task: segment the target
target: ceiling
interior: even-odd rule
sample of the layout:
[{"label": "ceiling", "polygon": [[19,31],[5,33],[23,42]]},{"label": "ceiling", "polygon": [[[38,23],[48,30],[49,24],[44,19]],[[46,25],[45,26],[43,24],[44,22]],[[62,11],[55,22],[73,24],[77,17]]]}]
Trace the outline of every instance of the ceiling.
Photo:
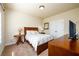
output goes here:
[{"label": "ceiling", "polygon": [[[79,4],[77,3],[30,3],[24,4],[18,3],[14,4],[16,3],[7,3],[9,4],[5,4],[6,8],[9,10],[14,10],[25,13],[32,16],[38,17],[43,19],[53,15],[57,15],[56,14],[64,12],[72,9],[77,8],[79,7]],[[40,10],[39,7],[40,5],[44,5],[45,7],[45,9],[44,10]]]}]

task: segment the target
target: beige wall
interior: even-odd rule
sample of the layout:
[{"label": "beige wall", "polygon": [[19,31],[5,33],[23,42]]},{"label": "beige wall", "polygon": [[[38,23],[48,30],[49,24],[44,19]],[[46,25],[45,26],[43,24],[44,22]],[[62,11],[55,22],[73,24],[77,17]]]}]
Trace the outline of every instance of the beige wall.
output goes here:
[{"label": "beige wall", "polygon": [[1,31],[1,37],[0,41],[1,39],[0,48],[0,56],[4,48],[5,44],[5,18],[4,14],[5,14],[2,10],[1,6],[0,6],[1,18],[1,24],[0,22],[1,26],[1,29],[0,27]]},{"label": "beige wall", "polygon": [[[74,21],[77,25],[77,32],[79,32],[78,24],[79,26],[78,22],[79,24],[79,8],[77,8],[75,9],[61,13],[62,14],[59,14],[46,18],[42,20],[39,18],[35,18],[37,17],[30,16],[25,13],[23,13],[16,11],[10,11],[10,10],[6,12],[6,45],[12,44],[16,42],[16,38],[15,40],[13,36],[18,33],[18,28],[20,27],[24,28],[22,27],[27,27],[31,26],[31,27],[33,26],[36,27],[34,26],[38,27],[42,27],[42,26],[45,22],[49,22],[49,26],[50,25],[49,27],[51,27],[50,23],[54,21],[55,20],[62,20],[60,19],[64,20],[64,34],[68,34],[69,30],[68,27],[69,29],[68,25],[68,21],[70,20]],[[44,32],[48,33],[50,32],[52,32],[48,30]],[[50,29],[51,28],[49,28],[49,29]]]},{"label": "beige wall", "polygon": [[22,27],[20,28],[27,27],[41,27],[42,26],[42,22],[40,18],[38,18],[31,16],[27,15],[27,14],[16,11],[7,11],[6,14],[6,45],[12,44],[16,42],[16,38],[15,40],[13,36],[17,34],[18,34],[18,28],[19,28]]},{"label": "beige wall", "polygon": [[[64,20],[64,34],[68,34],[69,30],[69,20],[71,20],[76,23],[77,27],[76,28],[77,32],[79,32],[79,8],[74,9],[69,11],[67,11],[63,13],[52,16],[47,18],[43,20],[43,23],[48,22],[49,22],[49,24],[50,26],[48,27],[51,27],[50,23],[56,20]],[[47,30],[47,31],[44,32],[48,32],[48,33],[52,31]],[[49,29],[50,29],[51,28],[49,28]]]}]

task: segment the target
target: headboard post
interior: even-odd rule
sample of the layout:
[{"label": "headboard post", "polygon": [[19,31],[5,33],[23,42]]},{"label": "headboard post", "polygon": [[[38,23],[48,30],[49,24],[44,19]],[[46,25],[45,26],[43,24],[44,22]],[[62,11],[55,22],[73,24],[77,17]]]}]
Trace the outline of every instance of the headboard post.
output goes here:
[{"label": "headboard post", "polygon": [[26,33],[26,27],[24,27],[24,42],[26,41],[26,37],[25,39]]}]

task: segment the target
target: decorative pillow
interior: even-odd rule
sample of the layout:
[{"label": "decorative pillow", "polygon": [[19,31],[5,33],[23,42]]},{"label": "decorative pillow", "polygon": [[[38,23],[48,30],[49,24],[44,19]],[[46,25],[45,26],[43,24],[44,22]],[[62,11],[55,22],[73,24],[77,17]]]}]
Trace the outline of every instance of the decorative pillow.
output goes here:
[{"label": "decorative pillow", "polygon": [[33,35],[38,34],[38,31],[27,31],[27,35]]}]

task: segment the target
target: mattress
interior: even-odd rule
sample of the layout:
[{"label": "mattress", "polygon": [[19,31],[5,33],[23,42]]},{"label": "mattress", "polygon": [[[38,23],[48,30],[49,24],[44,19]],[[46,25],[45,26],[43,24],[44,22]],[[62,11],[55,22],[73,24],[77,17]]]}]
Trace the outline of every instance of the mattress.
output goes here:
[{"label": "mattress", "polygon": [[37,46],[38,46],[47,42],[53,39],[53,36],[52,35],[44,34],[32,34],[28,35],[28,33],[25,37],[27,41],[28,40],[30,44],[32,44],[33,47],[36,52],[37,50]]}]

